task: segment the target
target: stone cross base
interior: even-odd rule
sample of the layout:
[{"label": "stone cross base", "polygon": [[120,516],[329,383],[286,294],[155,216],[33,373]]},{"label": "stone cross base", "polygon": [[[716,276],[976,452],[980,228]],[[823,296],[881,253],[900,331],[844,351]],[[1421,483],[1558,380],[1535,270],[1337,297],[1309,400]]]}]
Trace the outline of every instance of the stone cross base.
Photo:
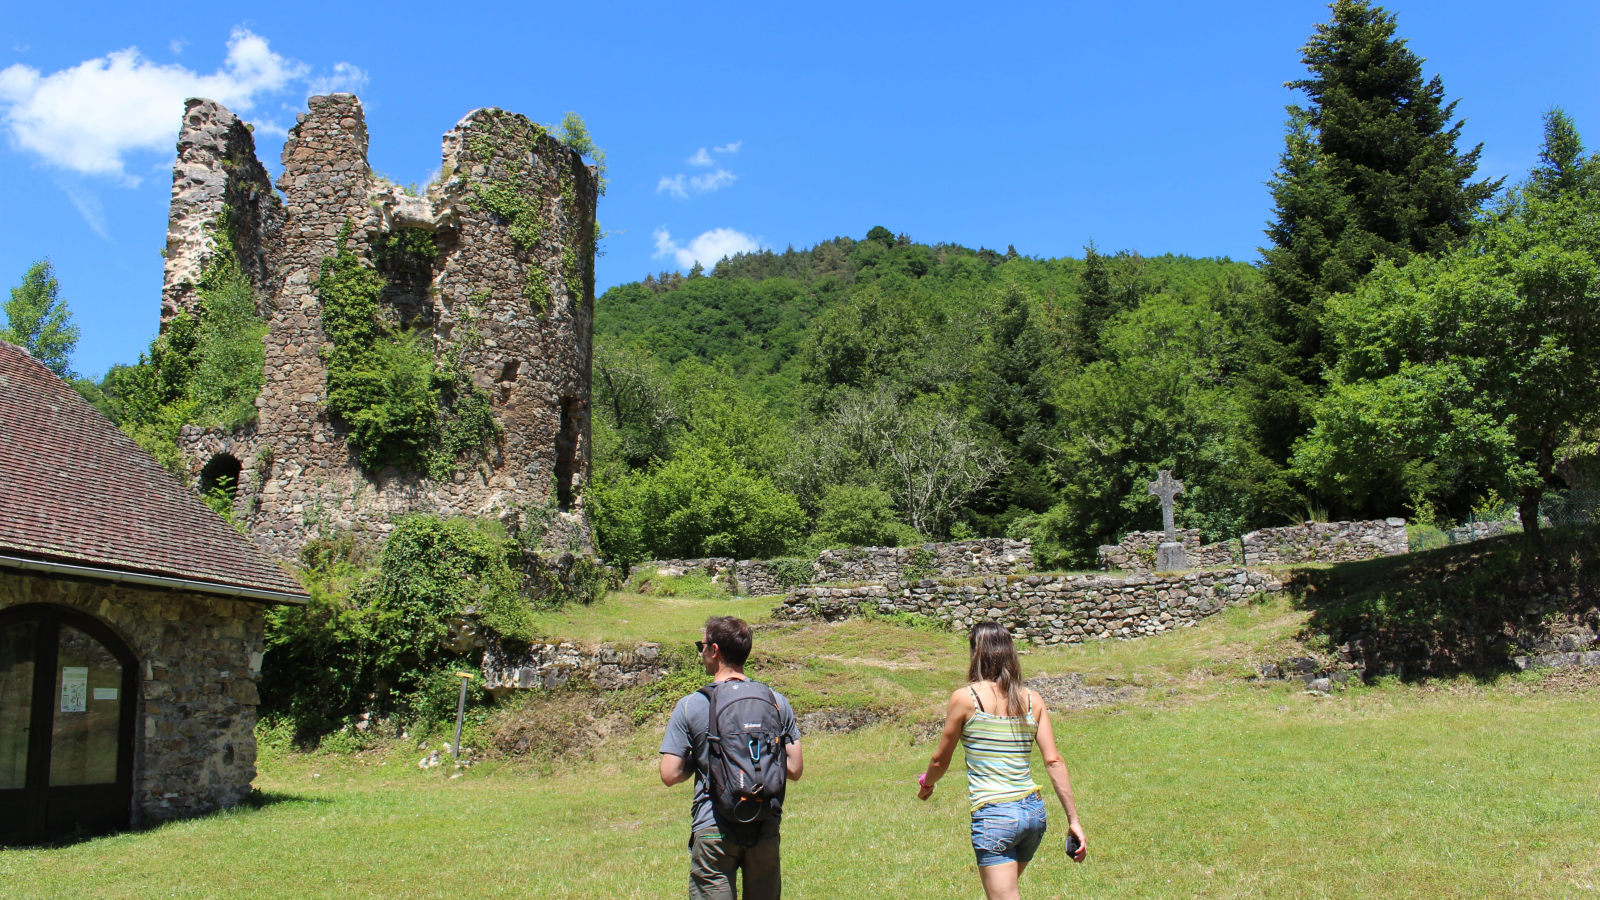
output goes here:
[{"label": "stone cross base", "polygon": [[1156,555],[1155,570],[1159,572],[1181,570],[1189,568],[1184,545],[1180,542],[1163,542],[1158,547]]}]

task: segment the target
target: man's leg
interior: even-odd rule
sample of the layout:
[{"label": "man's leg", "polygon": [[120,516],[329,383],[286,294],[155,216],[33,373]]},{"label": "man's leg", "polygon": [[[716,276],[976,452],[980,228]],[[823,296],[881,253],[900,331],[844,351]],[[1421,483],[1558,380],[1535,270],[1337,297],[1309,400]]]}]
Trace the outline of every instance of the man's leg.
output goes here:
[{"label": "man's leg", "polygon": [[734,873],[739,863],[738,848],[718,833],[710,832],[695,835],[691,838],[690,847],[691,866],[689,892],[689,900],[735,900],[734,885]]},{"label": "man's leg", "polygon": [[776,822],[768,822],[763,836],[754,847],[744,849],[742,869],[743,881],[743,900],[781,900],[781,865],[780,852],[781,836]]}]

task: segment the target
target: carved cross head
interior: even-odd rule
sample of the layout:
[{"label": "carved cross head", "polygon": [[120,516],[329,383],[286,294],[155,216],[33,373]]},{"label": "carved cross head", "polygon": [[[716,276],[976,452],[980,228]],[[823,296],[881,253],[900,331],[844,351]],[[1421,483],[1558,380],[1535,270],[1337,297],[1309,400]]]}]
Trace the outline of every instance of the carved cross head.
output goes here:
[{"label": "carved cross head", "polygon": [[1173,512],[1173,502],[1176,495],[1184,491],[1184,486],[1182,482],[1172,477],[1170,470],[1160,470],[1156,481],[1148,483],[1148,493],[1160,499],[1162,508],[1164,529],[1168,542],[1177,540]]}]

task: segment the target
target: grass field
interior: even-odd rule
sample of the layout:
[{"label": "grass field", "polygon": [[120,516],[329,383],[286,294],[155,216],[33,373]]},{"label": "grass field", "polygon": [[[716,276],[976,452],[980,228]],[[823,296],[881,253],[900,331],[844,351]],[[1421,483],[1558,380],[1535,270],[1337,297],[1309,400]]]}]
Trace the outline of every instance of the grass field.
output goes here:
[{"label": "grass field", "polygon": [[[1073,866],[1062,855],[1063,822],[1053,800],[1051,836],[1022,883],[1026,897],[1595,897],[1600,895],[1600,697],[1594,677],[1555,676],[1353,688],[1326,698],[1242,681],[1246,663],[1288,650],[1305,613],[1277,604],[1232,609],[1196,628],[1141,641],[1027,653],[1026,675],[1082,673],[1086,683],[1137,686],[1115,706],[1056,713],[1059,743],[1072,771],[1091,846],[1088,862]],[[659,898],[685,895],[688,786],[664,789],[653,775],[660,721],[648,721],[559,759],[491,758],[452,778],[448,769],[419,770],[416,744],[393,742],[357,755],[271,751],[260,760],[261,805],[140,832],[53,847],[0,850],[0,880],[8,897]],[[927,805],[914,800],[912,781],[933,748],[925,729],[964,668],[964,640],[880,622],[766,629],[758,634],[759,670],[802,709],[868,707],[894,716],[853,733],[806,736],[806,778],[791,788],[784,831],[786,895],[792,898],[981,898],[966,832],[963,778],[951,777]],[[709,611],[756,615],[770,603],[619,596],[563,616],[566,634],[688,642]]]}]

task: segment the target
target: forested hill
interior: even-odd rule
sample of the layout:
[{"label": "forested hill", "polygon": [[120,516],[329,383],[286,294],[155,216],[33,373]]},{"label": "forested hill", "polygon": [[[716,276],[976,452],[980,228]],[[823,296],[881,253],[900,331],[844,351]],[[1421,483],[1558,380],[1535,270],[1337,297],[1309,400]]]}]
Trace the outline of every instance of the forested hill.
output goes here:
[{"label": "forested hill", "polygon": [[[1077,302],[1085,259],[1070,257],[1042,259],[954,244],[921,244],[877,226],[862,240],[840,236],[803,250],[759,251],[723,259],[709,276],[666,272],[610,289],[597,301],[596,332],[598,341],[647,351],[669,367],[691,357],[709,364],[725,363],[748,392],[782,411],[790,411],[802,373],[799,356],[808,327],[816,316],[866,286],[903,297],[924,309],[948,300],[976,303],[997,284],[1017,285],[1063,312]],[[1166,291],[1188,296],[1210,292],[1220,285],[1242,285],[1255,279],[1253,266],[1224,259],[1200,259],[1168,255],[1150,258],[1124,253],[1106,259],[1112,284],[1102,286],[1102,293],[1121,291],[1121,296],[1098,298],[1118,307],[1136,304],[1142,297]]]},{"label": "forested hill", "polygon": [[726,485],[666,485],[659,481],[696,464],[780,499],[794,522],[765,528],[779,538],[724,547],[731,555],[773,555],[841,543],[883,543],[971,535],[1029,535],[1058,563],[1092,561],[1093,547],[1131,528],[1159,527],[1158,507],[1143,501],[1143,480],[1158,468],[1176,468],[1191,484],[1181,520],[1225,537],[1270,514],[1261,487],[1253,485],[1232,379],[1240,367],[1237,336],[1259,279],[1253,266],[1229,260],[1115,253],[1041,259],[950,244],[921,244],[879,226],[859,240],[841,236],[805,250],[763,251],[723,260],[711,275],[667,273],[610,289],[597,301],[595,382],[598,525],[611,555],[703,551],[740,527],[714,518],[761,506],[750,497],[706,518],[690,540],[650,524],[682,506],[645,507],[675,490],[697,498]]}]

